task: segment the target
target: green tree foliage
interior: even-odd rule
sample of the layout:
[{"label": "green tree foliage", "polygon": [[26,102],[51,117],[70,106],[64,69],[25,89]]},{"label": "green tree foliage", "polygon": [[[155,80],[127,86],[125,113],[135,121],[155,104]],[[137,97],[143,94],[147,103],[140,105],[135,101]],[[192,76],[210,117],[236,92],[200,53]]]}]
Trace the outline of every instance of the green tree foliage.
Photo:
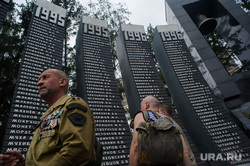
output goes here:
[{"label": "green tree foliage", "polygon": [[154,35],[154,30],[155,30],[151,24],[150,23],[148,27],[147,28],[146,34],[147,32],[146,36],[147,34],[147,41],[149,42],[151,53],[155,59],[154,53],[152,48],[152,44]]},{"label": "green tree foliage", "polygon": [[26,4],[24,5],[25,4],[21,4],[17,7],[19,7],[18,13],[20,22],[20,25],[22,29],[22,31],[21,35],[24,40],[22,41],[24,42],[26,38],[28,31],[28,29],[30,22],[33,12],[35,4],[35,0],[30,0],[32,1],[25,0]]}]

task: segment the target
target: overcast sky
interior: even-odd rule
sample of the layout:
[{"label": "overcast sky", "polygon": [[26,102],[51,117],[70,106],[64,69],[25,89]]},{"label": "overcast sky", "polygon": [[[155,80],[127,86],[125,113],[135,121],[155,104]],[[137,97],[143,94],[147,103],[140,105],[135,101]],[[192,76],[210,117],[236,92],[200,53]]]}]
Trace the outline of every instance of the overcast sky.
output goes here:
[{"label": "overcast sky", "polygon": [[[165,20],[165,0],[109,0],[109,2],[116,4],[117,4],[120,2],[125,3],[128,9],[132,14],[130,16],[130,21],[132,24],[139,25],[144,25],[145,31],[150,22],[153,27],[154,27],[157,25],[163,25],[167,24]],[[86,4],[90,1],[83,0],[80,0],[84,6],[84,2]],[[96,2],[96,0],[92,0],[92,2]]]}]

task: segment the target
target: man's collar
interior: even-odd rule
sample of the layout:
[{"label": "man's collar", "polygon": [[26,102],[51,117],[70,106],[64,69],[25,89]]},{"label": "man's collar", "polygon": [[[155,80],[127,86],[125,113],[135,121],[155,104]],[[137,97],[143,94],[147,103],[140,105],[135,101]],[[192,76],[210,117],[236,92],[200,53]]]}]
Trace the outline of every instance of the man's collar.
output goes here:
[{"label": "man's collar", "polygon": [[58,99],[58,101],[54,103],[51,107],[49,107],[47,111],[42,115],[41,119],[42,119],[53,111],[54,111],[54,109],[59,107],[60,106],[64,105],[67,101],[70,97],[71,99],[71,96],[67,95],[66,95],[62,96],[62,97]]}]

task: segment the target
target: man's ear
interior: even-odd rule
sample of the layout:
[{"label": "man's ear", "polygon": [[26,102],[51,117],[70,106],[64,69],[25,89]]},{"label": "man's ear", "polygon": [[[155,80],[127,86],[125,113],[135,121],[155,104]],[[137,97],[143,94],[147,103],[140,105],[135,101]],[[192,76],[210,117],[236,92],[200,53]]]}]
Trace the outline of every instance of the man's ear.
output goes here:
[{"label": "man's ear", "polygon": [[145,105],[146,110],[149,106],[149,102],[146,102]]},{"label": "man's ear", "polygon": [[65,78],[61,78],[59,81],[59,85],[63,87],[64,86],[67,84],[67,79]]}]

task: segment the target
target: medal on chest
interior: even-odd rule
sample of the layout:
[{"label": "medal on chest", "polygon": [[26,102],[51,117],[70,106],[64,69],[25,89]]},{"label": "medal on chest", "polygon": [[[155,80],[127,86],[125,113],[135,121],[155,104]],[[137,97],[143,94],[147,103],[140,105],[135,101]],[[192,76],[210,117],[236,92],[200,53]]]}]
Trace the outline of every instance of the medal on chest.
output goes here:
[{"label": "medal on chest", "polygon": [[43,118],[39,127],[39,134],[38,141],[42,138],[51,137],[55,134],[56,130],[55,130],[58,125],[59,127],[60,121],[60,115],[61,115],[63,110],[59,110],[62,108],[60,107],[54,111]]}]

